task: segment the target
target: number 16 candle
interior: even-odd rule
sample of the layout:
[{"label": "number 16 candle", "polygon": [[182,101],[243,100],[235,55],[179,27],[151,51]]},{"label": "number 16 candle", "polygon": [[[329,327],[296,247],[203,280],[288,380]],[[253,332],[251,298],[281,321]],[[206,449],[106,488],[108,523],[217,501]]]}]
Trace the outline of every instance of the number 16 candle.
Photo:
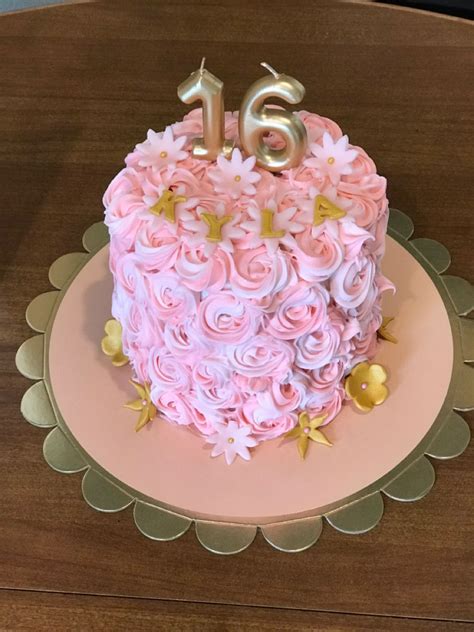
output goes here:
[{"label": "number 16 candle", "polygon": [[[291,104],[299,103],[303,99],[305,92],[304,86],[294,78],[277,72],[266,63],[261,63],[272,74],[255,81],[247,91],[242,101],[239,116],[239,129],[240,141],[247,154],[255,156],[258,165],[270,171],[279,171],[299,165],[304,157],[307,144],[307,134],[303,123],[296,115],[282,108],[270,108],[263,104],[268,97],[277,97]],[[193,139],[193,157],[214,161],[220,153],[229,157],[233,147],[233,141],[224,139],[224,115],[223,82],[204,68],[205,57],[203,59],[200,68],[178,87],[178,96],[185,103],[189,104],[201,99],[203,106],[203,138]],[[271,148],[264,140],[264,136],[271,132],[279,134],[286,145],[280,149]]]}]

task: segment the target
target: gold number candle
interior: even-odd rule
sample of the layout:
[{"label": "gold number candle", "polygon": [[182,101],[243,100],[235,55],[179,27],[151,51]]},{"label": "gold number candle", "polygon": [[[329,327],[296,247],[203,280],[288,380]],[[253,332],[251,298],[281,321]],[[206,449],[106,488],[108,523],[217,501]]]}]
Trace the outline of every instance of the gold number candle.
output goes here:
[{"label": "gold number candle", "polygon": [[[278,73],[266,63],[261,64],[271,72],[271,76],[263,77],[250,86],[242,101],[239,116],[239,131],[241,144],[247,153],[256,156],[258,164],[269,171],[279,171],[296,166],[302,162],[307,143],[307,134],[303,123],[295,114],[283,109],[270,108],[264,105],[266,98],[277,97],[291,104],[297,104],[303,99],[305,92],[304,86],[298,81],[292,77]],[[281,149],[272,149],[264,141],[264,133],[275,132],[282,136],[287,146]]]},{"label": "gold number candle", "polygon": [[202,101],[203,115],[203,138],[197,138],[193,140],[193,156],[200,159],[213,160],[220,154],[230,155],[233,147],[233,141],[224,139],[224,117],[223,82],[204,68],[205,58],[203,58],[200,68],[189,76],[178,88],[178,96],[185,104],[190,104],[198,100]]}]

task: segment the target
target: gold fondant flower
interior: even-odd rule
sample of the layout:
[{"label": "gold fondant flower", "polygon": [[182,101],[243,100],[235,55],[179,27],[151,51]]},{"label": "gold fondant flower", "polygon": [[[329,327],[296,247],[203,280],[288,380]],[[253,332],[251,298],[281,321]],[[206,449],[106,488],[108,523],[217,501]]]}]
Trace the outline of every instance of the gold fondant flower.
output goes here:
[{"label": "gold fondant flower", "polygon": [[113,366],[122,366],[128,363],[128,358],[123,354],[122,345],[122,328],[120,323],[114,319],[110,319],[105,323],[104,330],[106,335],[101,342],[101,347],[104,354],[111,357]]},{"label": "gold fondant flower", "polygon": [[388,331],[388,325],[395,319],[392,317],[387,317],[383,316],[382,319],[382,323],[377,332],[378,337],[395,344],[399,342],[396,337]]},{"label": "gold fondant flower", "polygon": [[317,430],[327,416],[326,414],[310,418],[308,412],[304,411],[298,415],[298,425],[284,435],[287,438],[298,438],[298,450],[301,456],[304,460],[308,447],[309,440],[329,446],[332,445],[322,432],[323,431]]},{"label": "gold fondant flower", "polygon": [[362,362],[354,367],[351,373],[345,380],[345,390],[347,394],[354,402],[359,409],[365,412],[370,411],[374,406],[382,404],[386,399],[388,395],[388,390],[384,383],[387,378],[387,374],[383,366],[376,364],[370,364],[366,362]]},{"label": "gold fondant flower", "polygon": [[138,394],[139,398],[125,404],[125,407],[140,413],[138,421],[135,428],[136,433],[155,417],[157,413],[157,409],[151,400],[149,386],[148,384],[142,385],[132,380],[130,382],[135,388]]}]

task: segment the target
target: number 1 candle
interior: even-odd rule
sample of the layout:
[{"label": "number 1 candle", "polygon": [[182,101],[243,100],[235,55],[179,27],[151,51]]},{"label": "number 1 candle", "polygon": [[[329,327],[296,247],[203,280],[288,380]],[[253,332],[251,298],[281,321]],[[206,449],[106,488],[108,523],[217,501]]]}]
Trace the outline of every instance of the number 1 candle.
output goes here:
[{"label": "number 1 candle", "polygon": [[224,117],[223,82],[204,68],[205,58],[203,58],[200,68],[189,76],[178,88],[178,96],[185,104],[190,104],[198,100],[202,101],[203,113],[203,138],[197,138],[193,140],[193,156],[200,159],[215,160],[220,153],[229,156],[233,147],[233,141],[224,139]]}]

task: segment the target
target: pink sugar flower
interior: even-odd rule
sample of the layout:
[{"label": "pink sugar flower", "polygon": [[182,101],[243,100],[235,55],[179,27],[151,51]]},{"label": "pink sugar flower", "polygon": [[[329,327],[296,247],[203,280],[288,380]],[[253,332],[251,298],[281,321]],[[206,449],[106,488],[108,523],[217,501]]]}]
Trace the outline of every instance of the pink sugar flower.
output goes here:
[{"label": "pink sugar flower", "polygon": [[[221,249],[229,253],[234,252],[234,241],[241,239],[245,236],[245,231],[239,226],[241,214],[237,213],[232,216],[232,219],[221,226],[221,241],[217,242],[212,242],[207,239],[210,230],[209,225],[200,218],[198,219],[193,218],[184,220],[184,227],[190,234],[187,238],[188,245],[192,248],[204,246],[203,252],[206,257],[210,257],[215,252],[217,245]],[[221,202],[214,207],[213,213],[219,218],[229,215],[226,211],[225,204]],[[198,205],[197,212],[199,216],[203,213],[208,213],[207,209]]]},{"label": "pink sugar flower", "polygon": [[216,424],[216,432],[205,439],[207,443],[214,444],[211,454],[212,457],[216,457],[224,453],[227,465],[231,465],[237,455],[247,461],[251,458],[248,448],[256,446],[258,442],[250,436],[251,428],[247,427],[239,427],[236,421],[230,420],[227,425],[221,424]]},{"label": "pink sugar flower", "polygon": [[352,167],[349,165],[354,161],[358,154],[355,149],[348,149],[348,136],[344,135],[335,142],[329,133],[325,132],[323,135],[323,145],[316,143],[310,144],[310,149],[314,157],[309,158],[304,161],[305,166],[314,168],[323,174],[328,176],[332,184],[335,186],[340,182],[341,175],[348,175],[352,173]]},{"label": "pink sugar flower", "polygon": [[320,234],[327,226],[327,222],[331,222],[335,221],[328,218],[321,224],[317,226],[313,226],[315,208],[315,204],[317,196],[322,195],[339,208],[347,213],[351,206],[351,202],[345,198],[339,197],[336,187],[330,186],[320,189],[315,186],[310,186],[308,192],[307,197],[301,198],[297,200],[298,207],[301,211],[301,215],[298,219],[305,226],[311,226],[311,234],[313,238],[317,238]]},{"label": "pink sugar flower", "polygon": [[262,208],[252,199],[246,210],[249,219],[241,223],[241,227],[249,233],[249,238],[245,245],[250,248],[257,248],[264,244],[269,254],[274,254],[277,250],[280,244],[284,245],[290,248],[295,244],[294,239],[292,235],[304,231],[305,225],[294,218],[298,213],[297,207],[293,206],[279,210],[275,199],[270,199],[264,207],[273,212],[272,223],[273,232],[284,231],[284,235],[266,238],[261,236],[262,228]]},{"label": "pink sugar flower", "polygon": [[137,144],[135,149],[139,156],[138,164],[142,167],[152,167],[153,170],[159,170],[164,167],[175,168],[178,161],[184,160],[188,157],[188,153],[182,149],[187,140],[186,136],[181,136],[174,139],[172,128],[171,126],[167,126],[164,132],[155,132],[149,128],[147,135],[147,139],[144,143]]},{"label": "pink sugar flower", "polygon": [[227,194],[234,199],[238,199],[242,194],[251,195],[256,194],[255,184],[262,178],[257,172],[253,171],[256,161],[255,156],[251,156],[245,160],[242,159],[242,155],[239,149],[235,148],[232,153],[232,157],[229,161],[222,155],[218,156],[216,169],[209,169],[208,175],[212,182],[217,193]]},{"label": "pink sugar flower", "polygon": [[180,221],[184,222],[195,218],[194,214],[189,210],[195,207],[199,199],[195,197],[186,198],[186,189],[182,184],[173,190],[172,194],[177,200],[181,200],[174,205],[175,219],[174,223],[168,220],[164,212],[158,214],[153,211],[153,207],[157,204],[163,194],[170,189],[164,184],[154,185],[148,182],[144,187],[143,201],[146,207],[138,213],[139,219],[152,223],[153,230],[159,230],[165,227],[172,235],[177,235]]}]

